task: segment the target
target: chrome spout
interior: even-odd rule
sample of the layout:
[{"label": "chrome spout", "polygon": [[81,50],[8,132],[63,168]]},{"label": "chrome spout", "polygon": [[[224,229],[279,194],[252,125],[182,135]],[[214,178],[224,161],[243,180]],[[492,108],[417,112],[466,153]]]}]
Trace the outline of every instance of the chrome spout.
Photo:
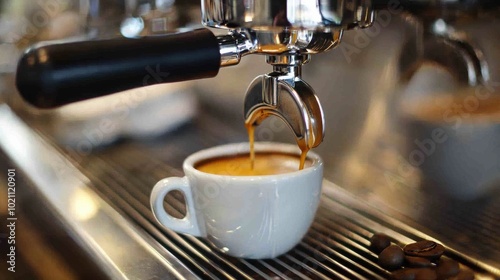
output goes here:
[{"label": "chrome spout", "polygon": [[301,79],[301,65],[309,61],[309,55],[301,55],[295,54],[283,56],[268,56],[267,62],[274,64],[274,71],[268,74],[258,76],[253,80],[248,89],[245,97],[244,108],[245,123],[249,125],[258,125],[269,116],[273,115],[278,117],[283,120],[294,133],[297,143],[301,149],[306,150],[316,147],[321,143],[324,137],[324,115],[320,103],[311,86]]}]

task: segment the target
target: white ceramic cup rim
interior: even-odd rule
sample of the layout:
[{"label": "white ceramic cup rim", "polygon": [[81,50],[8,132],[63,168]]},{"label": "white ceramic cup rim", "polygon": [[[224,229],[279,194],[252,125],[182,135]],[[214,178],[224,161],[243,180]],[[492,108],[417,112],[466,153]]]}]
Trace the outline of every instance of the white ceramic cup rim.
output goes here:
[{"label": "white ceramic cup rim", "polygon": [[[218,146],[202,150],[191,155],[186,158],[183,164],[183,168],[186,174],[191,173],[197,175],[223,177],[229,177],[235,180],[244,180],[246,181],[253,177],[263,177],[267,179],[276,179],[284,177],[288,177],[299,176],[303,173],[310,172],[314,169],[323,164],[321,157],[313,151],[308,151],[306,159],[307,160],[311,161],[311,165],[304,168],[305,169],[295,171],[289,172],[283,174],[263,175],[236,176],[232,175],[224,175],[207,173],[199,170],[193,167],[199,162],[211,159],[214,159],[226,156],[234,156],[240,154],[248,154],[250,150],[249,142],[242,142],[240,143],[235,143]],[[300,156],[300,150],[297,145],[285,143],[273,142],[255,142],[254,147],[256,153],[269,152],[286,154]]]}]

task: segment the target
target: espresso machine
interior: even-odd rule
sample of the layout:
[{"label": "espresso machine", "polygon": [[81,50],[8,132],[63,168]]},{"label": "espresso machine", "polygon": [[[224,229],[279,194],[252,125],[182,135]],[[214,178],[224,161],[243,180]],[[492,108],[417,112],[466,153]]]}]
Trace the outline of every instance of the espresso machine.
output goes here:
[{"label": "espresso machine", "polygon": [[[17,90],[26,102],[46,112],[65,105],[140,87],[193,80],[209,111],[222,116],[222,122],[204,114],[190,126],[164,138],[136,143],[120,143],[86,153],[61,147],[37,125],[29,139],[43,138],[31,152],[42,151],[40,163],[26,164],[26,173],[36,174],[30,179],[53,187],[42,187],[43,192],[61,194],[51,201],[90,246],[88,252],[110,276],[123,275],[140,278],[168,275],[205,278],[350,279],[387,279],[392,273],[377,266],[377,257],[370,252],[367,241],[373,233],[382,232],[391,236],[398,245],[421,239],[438,240],[446,246],[448,256],[476,273],[476,278],[494,279],[500,275],[496,217],[499,196],[492,181],[498,176],[496,126],[486,123],[461,126],[467,133],[425,121],[414,108],[426,92],[471,92],[495,95],[497,86],[498,31],[484,32],[483,26],[498,26],[499,2],[492,0],[359,0],[277,1],[201,0],[201,21],[205,28],[155,36],[71,42],[40,43],[26,50],[19,62],[16,75]],[[326,165],[322,201],[315,222],[301,244],[285,256],[271,260],[243,260],[231,258],[212,250],[203,241],[158,227],[148,208],[148,199],[153,181],[172,175],[179,176],[181,160],[197,149],[230,141],[247,141],[247,134],[238,130],[243,122],[272,131],[276,141],[286,140],[286,129],[301,148],[314,149],[324,158]],[[99,210],[89,220],[72,215],[74,209],[63,199],[75,184],[81,195],[80,185],[89,186],[84,192]],[[176,194],[166,198],[172,211],[180,217],[184,214],[182,195]],[[459,162],[483,162],[486,171],[465,172]],[[17,149],[7,154],[21,164],[31,158]],[[478,158],[471,157],[466,150],[467,145],[486,149]],[[49,180],[36,172],[35,165],[44,170],[56,170]],[[272,116],[285,126],[283,131],[268,123]],[[45,160],[48,151],[59,155],[56,160]],[[425,108],[442,97],[431,96]],[[449,137],[442,143],[436,129]],[[484,181],[489,187],[472,188]],[[145,261],[150,269],[144,269],[139,260]],[[97,230],[103,223],[108,223],[107,229]],[[20,121],[9,116],[10,124]]]},{"label": "espresso machine", "polygon": [[270,115],[275,115],[283,119],[294,133],[299,146],[309,149],[317,146],[322,142],[324,131],[324,119],[321,106],[312,88],[301,77],[302,65],[310,60],[311,55],[330,50],[339,44],[343,31],[347,29],[368,27],[373,23],[375,11],[372,1],[354,1],[350,3],[339,1],[328,1],[324,3],[305,1],[261,1],[248,3],[239,1],[202,1],[202,22],[207,27],[228,29],[227,35],[215,36],[206,29],[156,38],[128,39],[119,39],[96,42],[85,42],[34,47],[27,52],[20,61],[17,73],[17,85],[24,98],[33,105],[44,108],[50,108],[135,87],[164,82],[171,82],[216,76],[219,68],[238,64],[242,57],[251,54],[265,54],[267,63],[273,66],[273,72],[255,78],[247,90],[244,111],[246,122],[257,124]]}]

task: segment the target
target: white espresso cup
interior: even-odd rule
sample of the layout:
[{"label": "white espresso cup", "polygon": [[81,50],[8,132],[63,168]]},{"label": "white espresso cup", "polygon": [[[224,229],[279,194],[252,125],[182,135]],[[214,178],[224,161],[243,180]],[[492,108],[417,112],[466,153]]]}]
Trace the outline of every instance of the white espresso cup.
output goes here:
[{"label": "white espresso cup", "polygon": [[[220,251],[235,257],[256,259],[273,258],[287,252],[300,242],[313,221],[320,200],[323,172],[323,160],[315,153],[310,151],[307,156],[310,165],[303,169],[283,174],[255,176],[214,175],[194,169],[197,163],[211,159],[249,153],[249,143],[239,143],[219,146],[194,153],[183,162],[184,177],[171,177],[163,179],[154,186],[150,200],[153,213],[160,224],[174,231],[204,238]],[[181,191],[185,196],[187,213],[183,219],[174,218],[165,211],[164,204],[165,196],[172,190]],[[255,143],[255,153],[279,153],[299,156],[300,152],[296,145],[277,143]]]}]

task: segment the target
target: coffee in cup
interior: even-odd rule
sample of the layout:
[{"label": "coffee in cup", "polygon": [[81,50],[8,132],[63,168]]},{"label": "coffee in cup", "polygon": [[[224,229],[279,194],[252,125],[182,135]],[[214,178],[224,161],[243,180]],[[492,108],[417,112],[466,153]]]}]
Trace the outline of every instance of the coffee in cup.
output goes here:
[{"label": "coffee in cup", "polygon": [[[160,224],[175,231],[200,237],[208,241],[213,247],[226,254],[237,257],[254,259],[273,258],[285,253],[298,244],[309,228],[314,218],[320,199],[323,171],[323,163],[320,157],[313,152],[308,152],[305,169],[299,170],[297,164],[300,160],[301,151],[295,145],[278,143],[259,143],[254,146],[256,157],[255,168],[251,170],[249,156],[250,150],[249,143],[223,145],[200,151],[188,157],[183,163],[184,177],[172,177],[161,180],[154,186],[150,200],[153,213]],[[164,197],[172,190],[180,190],[185,196],[187,215],[181,219],[173,218],[164,209]]]},{"label": "coffee in cup", "polygon": [[[255,152],[254,148],[255,138],[255,126],[254,124],[249,122],[245,122],[245,126],[248,134],[249,140],[249,145],[250,149],[249,156],[250,162],[250,166],[253,170],[255,159]],[[305,167],[307,156],[308,150],[309,152],[309,147],[299,144],[298,146],[301,151],[301,152],[298,164],[298,169],[301,170]]]},{"label": "coffee in cup", "polygon": [[[300,163],[300,157],[290,154],[270,152],[272,153],[259,153],[255,154],[252,167],[252,161],[249,154],[240,154],[232,156],[217,158],[199,162],[195,166],[196,169],[206,173],[222,175],[245,176],[252,176],[269,175],[284,174],[297,171]],[[311,162],[307,160],[305,167],[310,166]]]}]

